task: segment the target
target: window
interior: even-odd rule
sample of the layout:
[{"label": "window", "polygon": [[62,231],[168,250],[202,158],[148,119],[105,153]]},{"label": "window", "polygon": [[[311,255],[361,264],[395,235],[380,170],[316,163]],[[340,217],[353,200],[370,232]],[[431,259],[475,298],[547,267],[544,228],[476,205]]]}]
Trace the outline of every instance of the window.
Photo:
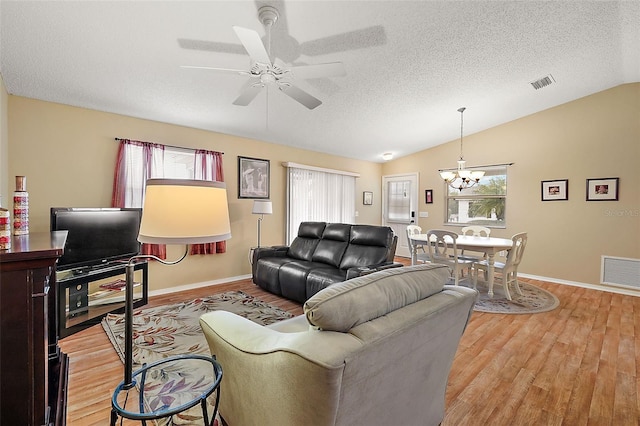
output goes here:
[{"label": "window", "polygon": [[356,174],[287,163],[288,170],[287,187],[288,196],[287,211],[287,245],[297,236],[300,223],[304,221],[317,221],[337,223],[355,223],[355,182]]},{"label": "window", "polygon": [[[224,182],[222,159],[222,153],[213,151],[184,149],[147,142],[119,139],[120,143],[114,175],[114,182],[112,200],[112,207],[142,207],[146,182],[150,178],[180,179],[198,179]],[[226,242],[221,242],[191,245],[191,254],[200,254],[221,253],[226,251]],[[163,245],[156,245],[142,244],[142,254],[152,254],[162,259],[166,258],[166,251]]]},{"label": "window", "polygon": [[454,189],[445,184],[446,190],[446,224],[474,224],[495,227],[506,227],[506,219],[507,165],[488,168],[483,168],[486,173],[479,183],[470,188],[461,190]]}]

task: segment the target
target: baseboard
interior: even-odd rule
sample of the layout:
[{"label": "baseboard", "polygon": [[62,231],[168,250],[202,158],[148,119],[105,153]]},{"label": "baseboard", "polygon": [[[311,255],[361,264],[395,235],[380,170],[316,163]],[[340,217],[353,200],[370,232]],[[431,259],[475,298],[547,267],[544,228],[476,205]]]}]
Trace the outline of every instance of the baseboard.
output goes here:
[{"label": "baseboard", "polygon": [[148,296],[150,297],[169,294],[194,289],[238,281],[249,279],[252,277],[250,273],[247,275],[238,276],[197,283],[188,284],[175,287],[168,288],[149,291]]},{"label": "baseboard", "polygon": [[640,297],[640,289],[622,287],[618,287],[610,285],[596,284],[585,283],[559,279],[548,277],[525,274],[518,272],[519,277],[554,283],[559,284],[592,289],[626,295]]},{"label": "baseboard", "polygon": [[[609,285],[604,285],[585,283],[559,279],[549,277],[518,273],[520,277],[559,284],[592,289],[626,295],[640,297],[640,289],[621,287],[617,287]],[[157,296],[215,285],[250,279],[252,275],[248,274],[247,275],[225,278],[209,281],[184,285],[170,288],[149,291],[149,297]]]}]

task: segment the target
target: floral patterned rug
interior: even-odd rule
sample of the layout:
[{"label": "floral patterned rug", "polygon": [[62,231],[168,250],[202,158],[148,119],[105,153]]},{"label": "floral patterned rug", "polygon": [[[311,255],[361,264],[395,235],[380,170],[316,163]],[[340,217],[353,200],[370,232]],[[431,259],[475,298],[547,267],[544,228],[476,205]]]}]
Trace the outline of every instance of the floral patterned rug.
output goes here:
[{"label": "floral patterned rug", "polygon": [[[234,291],[171,305],[136,310],[134,314],[133,329],[133,371],[139,369],[144,363],[148,364],[167,357],[182,354],[195,354],[210,355],[209,347],[199,325],[199,318],[202,314],[215,310],[223,310],[235,313],[259,324],[267,325],[293,316],[289,313],[242,292]],[[187,400],[199,394],[198,385],[213,380],[211,372],[199,371],[197,367],[187,372],[182,364],[179,372],[168,372],[160,378],[147,378],[146,389],[158,389],[155,395],[149,394],[145,402],[149,408],[156,408],[160,404],[177,404],[176,399]],[[124,316],[120,314],[109,314],[102,320],[102,326],[124,363]],[[163,425],[203,425],[201,407],[196,407],[165,421]],[[209,413],[213,412],[214,393],[211,398]]]},{"label": "floral patterned rug", "polygon": [[512,285],[509,290],[512,298],[510,302],[506,297],[502,284],[498,282],[494,284],[494,294],[493,298],[489,298],[488,293],[488,287],[486,283],[479,280],[477,284],[477,289],[479,292],[479,298],[474,307],[475,311],[483,312],[509,314],[528,314],[546,312],[555,309],[559,304],[559,299],[549,291],[520,280],[519,285],[523,294],[520,296]]}]

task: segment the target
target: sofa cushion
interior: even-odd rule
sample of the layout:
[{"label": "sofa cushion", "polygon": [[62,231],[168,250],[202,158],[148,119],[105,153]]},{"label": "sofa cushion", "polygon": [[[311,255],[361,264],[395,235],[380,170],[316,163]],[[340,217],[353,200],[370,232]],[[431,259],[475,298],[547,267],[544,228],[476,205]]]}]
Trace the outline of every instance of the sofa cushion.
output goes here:
[{"label": "sofa cushion", "polygon": [[269,257],[260,260],[255,266],[256,272],[254,275],[254,282],[268,291],[277,295],[281,295],[281,288],[279,280],[279,270],[283,264],[294,261],[294,259],[283,257]]},{"label": "sofa cushion", "polygon": [[297,236],[291,244],[288,251],[288,256],[297,259],[309,261],[312,261],[312,257],[320,240],[322,237],[326,224],[325,222],[302,222],[299,227],[298,234]]},{"label": "sofa cushion", "polygon": [[432,264],[421,265],[390,269],[377,272],[338,283],[330,286],[317,293],[305,302],[304,307],[305,314],[310,324],[323,330],[330,331],[347,332],[354,327],[442,291],[449,274],[448,268],[444,265]]},{"label": "sofa cushion", "polygon": [[350,239],[349,243],[354,244],[372,246],[389,247],[391,244],[393,236],[393,231],[388,227],[368,225],[353,225],[351,228]]},{"label": "sofa cushion", "polygon": [[306,282],[306,300],[325,288],[336,283],[341,282],[345,280],[347,271],[335,268],[331,268],[329,269],[314,269],[309,272]]},{"label": "sofa cushion", "polygon": [[[324,263],[302,261],[298,260],[294,260],[284,264],[280,268],[278,274],[278,280],[281,285],[281,295],[289,299],[297,301],[301,303],[307,299],[306,292],[306,282],[308,274],[313,270],[320,269],[336,269]],[[295,286],[290,284],[295,282]]]},{"label": "sofa cushion", "polygon": [[351,225],[347,224],[327,224],[323,233],[322,238],[319,242],[312,256],[312,260],[315,262],[320,262],[328,264],[337,268],[339,267],[341,260],[349,242],[350,237]]},{"label": "sofa cushion", "polygon": [[349,243],[340,263],[340,269],[346,269],[359,266],[372,265],[377,265],[387,261],[389,249],[393,241],[393,232],[390,227],[385,227],[366,225],[352,225],[351,230]]}]

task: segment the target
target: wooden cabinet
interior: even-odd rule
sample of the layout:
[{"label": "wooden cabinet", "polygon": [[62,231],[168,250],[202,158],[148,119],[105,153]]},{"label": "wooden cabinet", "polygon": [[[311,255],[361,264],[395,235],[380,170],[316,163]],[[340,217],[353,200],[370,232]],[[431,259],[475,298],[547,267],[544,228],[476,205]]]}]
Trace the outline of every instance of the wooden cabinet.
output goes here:
[{"label": "wooden cabinet", "polygon": [[[13,237],[11,249],[0,251],[0,425],[34,425],[65,424],[65,407],[64,398],[68,370],[65,355],[60,352],[57,346],[55,319],[55,302],[55,280],[55,263],[62,254],[67,232],[37,233]],[[50,315],[54,322],[50,324]]]}]

